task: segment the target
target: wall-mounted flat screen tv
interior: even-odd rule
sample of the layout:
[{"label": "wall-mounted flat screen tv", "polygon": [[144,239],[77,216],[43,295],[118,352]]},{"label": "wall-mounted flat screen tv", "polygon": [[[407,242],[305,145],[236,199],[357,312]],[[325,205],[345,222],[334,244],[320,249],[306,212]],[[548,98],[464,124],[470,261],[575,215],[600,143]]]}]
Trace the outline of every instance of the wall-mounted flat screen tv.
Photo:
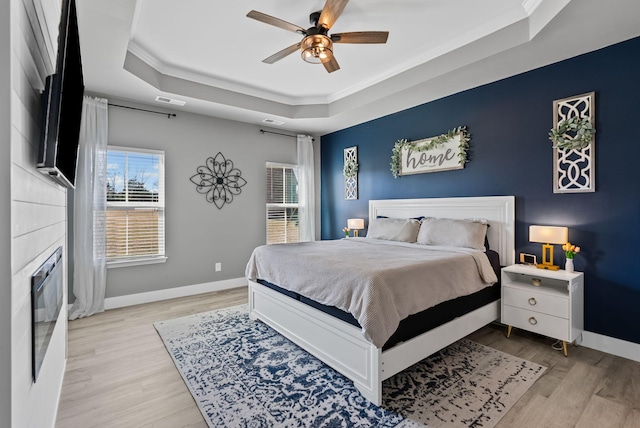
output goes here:
[{"label": "wall-mounted flat screen tv", "polygon": [[41,137],[37,168],[41,172],[50,177],[61,185],[72,188],[75,184],[78,147],[84,92],[84,85],[75,0],[63,0],[61,19],[59,27],[58,44],[55,73],[47,77],[44,91],[42,97],[42,110]]}]

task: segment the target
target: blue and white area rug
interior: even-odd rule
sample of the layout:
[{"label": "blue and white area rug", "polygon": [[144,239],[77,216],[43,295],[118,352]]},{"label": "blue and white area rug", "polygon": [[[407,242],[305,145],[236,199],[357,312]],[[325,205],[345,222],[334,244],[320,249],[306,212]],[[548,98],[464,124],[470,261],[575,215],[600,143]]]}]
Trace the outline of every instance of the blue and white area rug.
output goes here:
[{"label": "blue and white area rug", "polygon": [[218,427],[493,427],[544,371],[544,367],[464,339],[457,342],[385,381],[383,385],[383,404],[379,408],[364,399],[350,381],[261,322],[249,319],[245,305],[154,323],[156,328],[209,426]]}]

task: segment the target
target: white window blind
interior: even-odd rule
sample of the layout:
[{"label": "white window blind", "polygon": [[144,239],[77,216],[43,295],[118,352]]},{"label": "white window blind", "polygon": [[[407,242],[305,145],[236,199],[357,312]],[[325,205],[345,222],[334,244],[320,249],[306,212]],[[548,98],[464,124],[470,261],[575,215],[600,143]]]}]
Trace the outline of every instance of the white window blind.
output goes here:
[{"label": "white window blind", "polygon": [[147,259],[165,256],[165,237],[164,152],[109,146],[107,157],[107,257],[109,262]]},{"label": "white window blind", "polygon": [[295,165],[267,163],[266,170],[266,181],[267,185],[266,194],[266,217],[267,235],[266,240],[267,244],[282,243],[291,243],[299,241],[298,195],[297,190],[298,184],[295,173],[297,169]]}]

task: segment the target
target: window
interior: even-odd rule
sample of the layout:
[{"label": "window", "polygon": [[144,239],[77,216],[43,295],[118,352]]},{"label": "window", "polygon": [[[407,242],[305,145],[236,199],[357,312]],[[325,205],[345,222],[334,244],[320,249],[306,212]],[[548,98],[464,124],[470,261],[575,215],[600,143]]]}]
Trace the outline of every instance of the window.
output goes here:
[{"label": "window", "polygon": [[165,220],[164,175],[164,151],[157,151],[109,146],[107,156],[107,219],[106,223],[107,259],[110,266],[118,266],[162,262],[166,261],[165,254],[164,229]]},{"label": "window", "polygon": [[297,191],[296,166],[294,165],[267,163],[266,170],[267,176],[266,181],[267,185],[266,194],[266,219],[267,235],[266,240],[267,244],[282,243],[291,243],[299,241],[298,196]]}]

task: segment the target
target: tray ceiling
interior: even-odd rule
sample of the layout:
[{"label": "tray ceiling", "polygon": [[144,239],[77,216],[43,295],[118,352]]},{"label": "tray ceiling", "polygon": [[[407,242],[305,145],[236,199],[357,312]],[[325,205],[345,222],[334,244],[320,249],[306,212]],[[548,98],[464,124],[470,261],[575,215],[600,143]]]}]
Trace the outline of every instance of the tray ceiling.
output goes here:
[{"label": "tray ceiling", "polygon": [[306,28],[310,26],[309,14],[323,7],[324,1],[275,0],[223,2],[199,0],[83,0],[78,2],[81,41],[87,91],[110,97],[159,106],[154,100],[158,95],[187,102],[182,110],[258,124],[265,119],[283,123],[282,129],[319,134],[333,131],[473,87],[586,52],[639,35],[636,23],[640,10],[637,0],[600,1],[596,0],[416,0],[351,0],[330,32],[367,31],[389,31],[388,43],[368,45],[335,44],[333,52],[342,68],[330,74],[320,65],[305,63],[297,52],[274,64],[261,63],[262,59],[301,40],[302,36],[246,17],[247,12],[254,9]]}]

